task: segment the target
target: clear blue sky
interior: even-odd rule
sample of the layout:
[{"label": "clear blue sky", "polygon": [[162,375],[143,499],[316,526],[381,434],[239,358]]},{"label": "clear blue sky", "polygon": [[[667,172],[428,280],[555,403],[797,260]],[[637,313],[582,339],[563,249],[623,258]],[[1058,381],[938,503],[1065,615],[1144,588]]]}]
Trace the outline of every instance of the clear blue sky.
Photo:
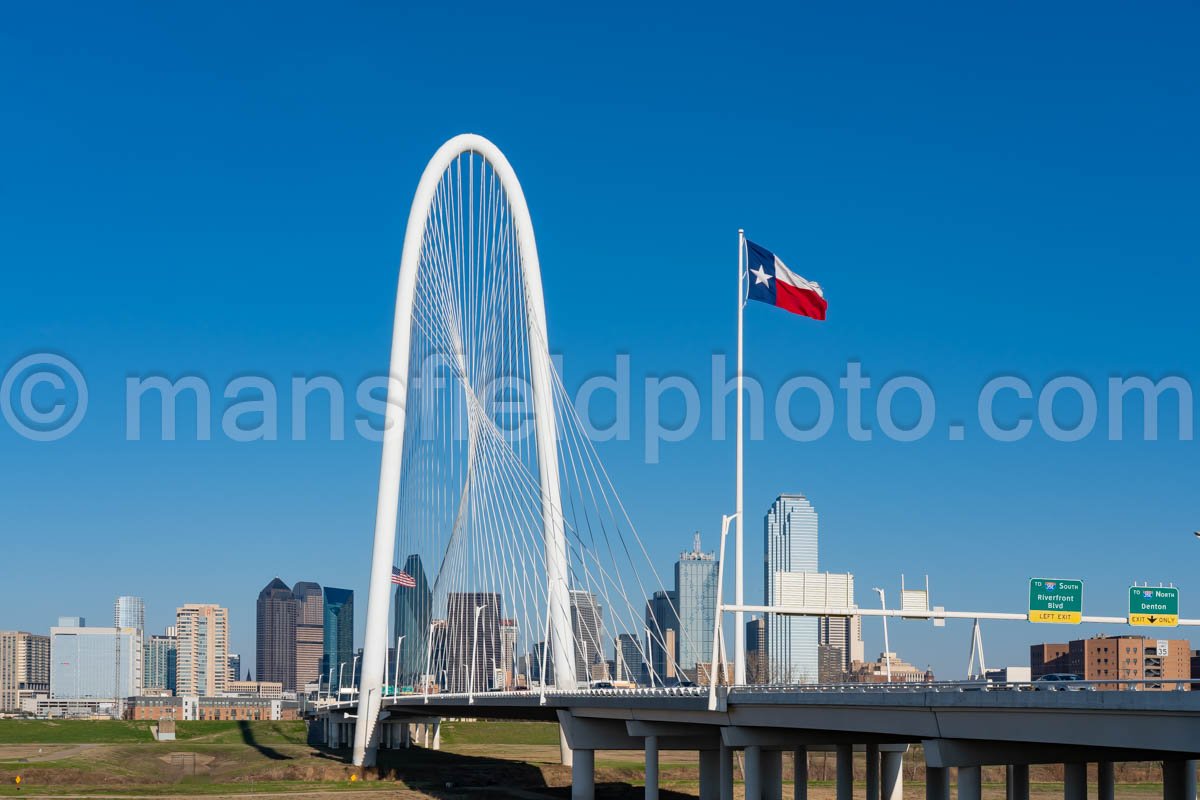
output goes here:
[{"label": "clear blue sky", "polygon": [[[997,373],[1020,374],[1037,389],[1055,376],[1182,375],[1197,386],[1200,136],[1200,11],[1181,2],[1136,9],[1120,3],[901,6],[624,5],[388,4],[141,4],[13,6],[0,30],[0,144],[0,367],[47,349],[68,356],[89,378],[90,409],[78,431],[58,443],[28,442],[0,423],[0,534],[4,542],[0,627],[44,630],[62,613],[108,622],[116,594],[144,595],[152,629],[168,624],[178,603],[211,600],[231,607],[234,648],[252,663],[255,594],[273,576],[358,589],[362,629],[379,446],[352,436],[341,442],[124,441],[124,376],[195,373],[223,383],[240,374],[333,374],[350,381],[385,369],[402,229],[419,172],[440,141],[463,130],[486,134],[504,149],[524,183],[539,236],[553,348],[564,353],[569,387],[629,352],[634,375],[708,374],[710,353],[733,351],[732,260],[738,226],[826,288],[831,318],[821,325],[761,307],[748,311],[747,368],[770,385],[804,372],[835,382],[852,359],[877,381],[909,373],[929,381],[939,400],[934,434],[917,443],[851,441],[840,394],[832,433],[804,445],[773,436],[747,449],[751,598],[760,593],[761,514],[779,491],[805,491],[821,513],[821,567],[856,572],[861,604],[875,603],[869,589],[930,572],[938,605],[1022,611],[1030,575],[1085,578],[1088,612],[1118,614],[1131,579],[1181,584],[1185,616],[1199,616],[1200,443],[1181,440],[1168,402],[1159,442],[1105,440],[1105,402],[1096,434],[1071,444],[1037,433],[1010,445],[985,440],[974,420],[978,389]],[[634,396],[634,442],[600,445],[620,491],[663,573],[697,528],[713,543],[720,514],[732,506],[732,444],[696,436],[644,464],[640,396]],[[950,677],[965,669],[969,627],[894,626],[899,653]],[[1094,632],[995,624],[984,629],[991,663],[1025,663],[1025,643]],[[878,623],[867,623],[868,652],[880,650]],[[966,442],[949,442],[947,425],[964,422]]]}]

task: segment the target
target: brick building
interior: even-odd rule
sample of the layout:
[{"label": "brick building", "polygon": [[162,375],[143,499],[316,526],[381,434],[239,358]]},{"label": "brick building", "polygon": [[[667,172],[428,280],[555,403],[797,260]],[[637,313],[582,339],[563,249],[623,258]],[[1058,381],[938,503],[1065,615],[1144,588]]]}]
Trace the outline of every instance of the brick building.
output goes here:
[{"label": "brick building", "polygon": [[[1147,681],[1138,685],[1140,689],[1155,690],[1187,689],[1189,685],[1173,683],[1170,679],[1185,680],[1192,678],[1190,641],[1179,639],[1157,639],[1138,636],[1098,636],[1093,638],[1073,640],[1066,644],[1040,644],[1031,647],[1030,667],[1033,679],[1055,672],[1075,674],[1089,681],[1098,681],[1096,688],[1100,690],[1132,689],[1134,684],[1123,684],[1118,681]],[[1111,678],[1112,683],[1103,683]]]},{"label": "brick building", "polygon": [[203,697],[149,697],[141,696],[127,699],[125,706],[126,719],[156,721],[161,719],[184,720],[255,721],[288,720],[299,719],[299,708],[297,702],[261,697],[233,697],[225,696]]}]

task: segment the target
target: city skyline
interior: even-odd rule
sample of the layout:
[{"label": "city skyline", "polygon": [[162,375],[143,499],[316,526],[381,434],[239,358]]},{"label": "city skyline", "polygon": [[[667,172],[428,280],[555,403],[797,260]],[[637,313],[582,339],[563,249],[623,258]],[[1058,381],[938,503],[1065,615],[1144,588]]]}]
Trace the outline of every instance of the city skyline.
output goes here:
[{"label": "city skyline", "polygon": [[[746,367],[772,395],[791,376],[814,375],[836,391],[834,426],[817,442],[782,438],[769,401],[746,452],[746,527],[780,491],[803,491],[821,509],[826,561],[894,594],[899,574],[930,574],[936,603],[1019,611],[1030,574],[1086,577],[1097,612],[1120,613],[1120,595],[1133,579],[1186,586],[1196,559],[1195,441],[1181,441],[1174,398],[1164,398],[1157,441],[1145,441],[1135,399],[1121,441],[1108,439],[1106,402],[1092,437],[1060,443],[1041,432],[1036,401],[1009,397],[1000,410],[1007,426],[1027,417],[1037,428],[1022,442],[992,442],[974,423],[980,388],[994,373],[1017,373],[1039,392],[1053,378],[1080,375],[1102,393],[1110,376],[1183,376],[1196,386],[1193,264],[1197,113],[1189,98],[1197,11],[1183,8],[1169,27],[1119,7],[994,18],[962,7],[919,26],[895,7],[853,18],[836,8],[742,12],[741,29],[760,37],[762,58],[746,59],[727,44],[729,19],[700,13],[674,38],[678,20],[661,9],[639,9],[644,25],[619,31],[624,63],[595,67],[578,53],[608,51],[622,11],[594,26],[573,9],[540,19],[452,18],[446,9],[354,9],[330,31],[300,19],[296,36],[327,43],[318,81],[300,49],[259,34],[274,22],[268,9],[250,9],[216,58],[204,24],[182,7],[126,23],[88,8],[74,27],[29,6],[13,16],[0,57],[7,74],[31,76],[4,118],[16,161],[0,204],[5,233],[3,366],[43,350],[70,358],[90,380],[90,411],[78,430],[58,442],[32,442],[0,424],[0,468],[7,477],[2,520],[29,565],[73,557],[53,598],[37,568],[5,576],[12,596],[30,599],[6,612],[5,627],[42,631],[60,613],[110,620],[112,597],[133,592],[147,600],[147,629],[162,630],[178,603],[202,598],[230,607],[235,649],[253,661],[254,590],[272,571],[354,589],[364,609],[380,447],[359,437],[351,402],[336,440],[318,398],[302,440],[292,435],[290,378],[334,374],[347,384],[387,370],[397,259],[413,185],[433,146],[458,130],[479,130],[505,149],[525,185],[541,251],[550,339],[572,396],[587,377],[616,374],[618,354],[630,354],[630,436],[597,444],[655,563],[666,569],[691,530],[714,542],[732,502],[732,396],[711,389],[712,353],[723,354],[728,375],[735,343],[731,265],[739,226],[828,290],[829,321],[802,327],[767,308],[747,309]],[[870,420],[871,442],[853,438],[839,381],[854,360],[873,381],[861,404],[870,413],[890,375],[917,374],[936,390],[935,433],[913,443],[894,441]],[[197,440],[191,405],[181,406],[177,441],[162,441],[158,412],[147,402],[141,441],[127,438],[124,381],[129,375],[202,376],[214,384],[210,440]],[[696,436],[662,446],[658,464],[645,463],[645,376],[691,376],[703,411]],[[274,378],[282,411],[276,440],[236,442],[223,434],[224,384],[249,372]],[[905,650],[927,652],[938,673],[958,672],[968,631],[897,625]],[[1034,631],[1026,626],[988,626],[989,655],[1016,662]],[[513,55],[506,81],[494,79],[495,43],[519,32],[539,46]],[[1116,321],[1110,291],[1137,277],[1136,325]],[[193,560],[197,541],[235,557],[216,575]],[[994,290],[996,274],[1035,285],[1017,307]],[[643,287],[649,274],[685,274],[670,302]],[[416,31],[455,27],[451,59]],[[802,391],[793,402],[796,424],[811,422],[819,410]],[[410,66],[442,60],[444,83],[424,81]],[[135,70],[107,52],[139,53],[162,69]],[[1064,395],[1053,412],[1065,424],[1078,418],[1080,405]],[[917,419],[910,392],[894,398],[905,425]],[[867,619],[868,653],[882,648],[880,625]],[[761,576],[748,564],[746,596],[761,597]],[[614,403],[598,393],[594,417],[605,423]],[[45,51],[20,45],[39,37],[57,44]],[[962,422],[964,441],[950,440],[949,425]]]}]

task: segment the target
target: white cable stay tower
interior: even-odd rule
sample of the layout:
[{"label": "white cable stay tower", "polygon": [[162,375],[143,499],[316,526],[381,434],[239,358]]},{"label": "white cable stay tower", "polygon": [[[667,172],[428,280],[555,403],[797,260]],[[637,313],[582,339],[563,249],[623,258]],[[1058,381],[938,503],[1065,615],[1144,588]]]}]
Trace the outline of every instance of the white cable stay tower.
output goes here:
[{"label": "white cable stay tower", "polygon": [[618,636],[636,647],[639,670],[683,676],[667,631],[679,622],[652,614],[646,601],[663,586],[550,360],[540,264],[528,207],[513,168],[496,146],[482,136],[463,134],[444,143],[425,168],[412,203],[400,263],[364,647],[354,745],[355,764],[373,764],[381,705],[395,694],[465,693],[472,699],[481,692],[518,688],[541,694],[579,690],[591,682],[616,680],[610,660],[626,668],[631,659],[614,654]]}]

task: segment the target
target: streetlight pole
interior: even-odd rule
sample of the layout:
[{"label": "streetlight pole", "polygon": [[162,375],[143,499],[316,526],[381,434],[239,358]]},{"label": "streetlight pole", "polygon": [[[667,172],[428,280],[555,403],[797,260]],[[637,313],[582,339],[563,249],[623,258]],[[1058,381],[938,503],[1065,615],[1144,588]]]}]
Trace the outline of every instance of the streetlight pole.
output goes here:
[{"label": "streetlight pole", "polygon": [[645,632],[647,647],[647,670],[651,689],[656,688],[655,683],[654,655],[654,643],[651,637],[651,630],[647,625]]},{"label": "streetlight pole", "polygon": [[[890,645],[888,635],[888,619],[886,615],[883,618],[884,648],[884,655],[886,676],[886,680],[889,685],[892,681],[890,658]],[[879,595],[881,604],[881,610],[886,611],[886,607],[885,594],[883,588],[874,587],[873,591]]]},{"label": "streetlight pole", "polygon": [[398,637],[395,655],[393,690],[393,698],[398,694],[398,677],[401,649],[402,643],[407,634]]},{"label": "streetlight pole", "polygon": [[475,607],[471,661],[468,684],[469,703],[473,705],[474,699],[474,685],[477,645],[479,620],[481,612],[488,607],[486,603]]},{"label": "streetlight pole", "polygon": [[353,659],[352,666],[352,682],[351,691],[352,695],[357,695],[357,664],[360,656],[356,654]]},{"label": "streetlight pole", "polygon": [[430,675],[430,665],[431,659],[433,630],[434,626],[431,621],[427,637],[427,647],[426,668],[422,678],[423,683],[424,703],[428,703]]},{"label": "streetlight pole", "polygon": [[737,516],[736,512],[734,515],[723,515],[720,542],[717,556],[718,560],[715,616],[709,674],[710,681],[709,710],[717,710],[717,705],[716,697],[717,693],[719,664],[718,659],[723,621],[722,611],[724,586],[723,582],[725,559],[725,546],[729,525]]},{"label": "streetlight pole", "polygon": [[339,702],[344,689],[344,681],[343,679],[345,662],[340,662],[338,672],[338,694]]}]

